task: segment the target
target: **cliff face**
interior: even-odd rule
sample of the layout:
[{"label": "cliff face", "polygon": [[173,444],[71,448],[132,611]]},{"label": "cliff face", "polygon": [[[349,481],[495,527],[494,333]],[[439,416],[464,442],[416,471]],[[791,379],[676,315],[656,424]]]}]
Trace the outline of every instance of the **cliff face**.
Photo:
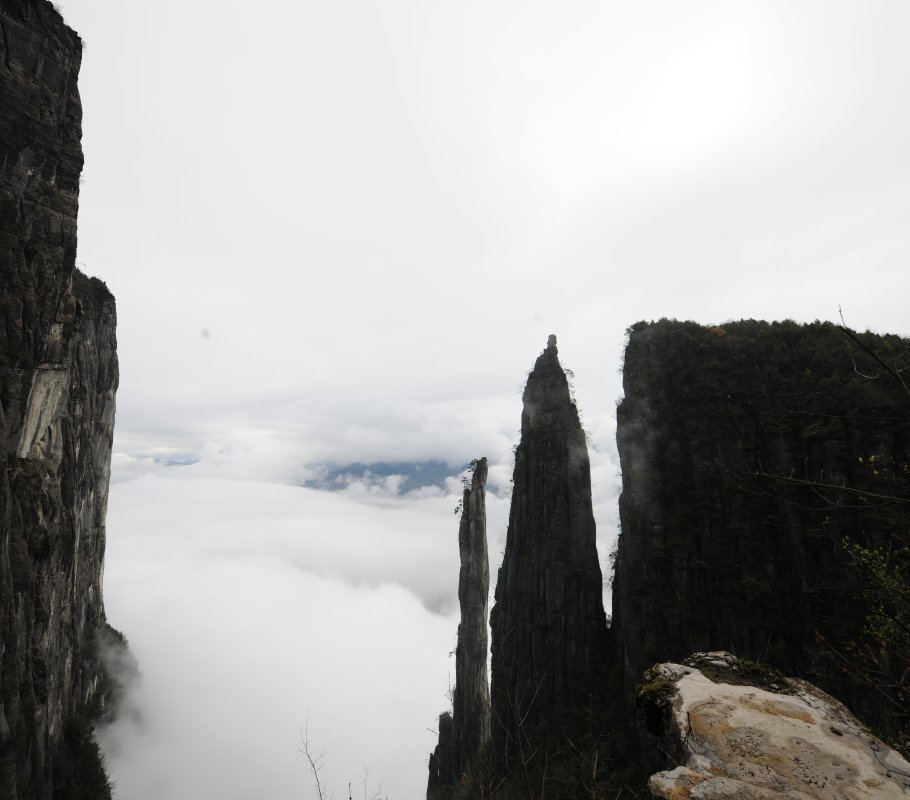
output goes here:
[{"label": "cliff face", "polygon": [[110,796],[87,720],[104,704],[109,685],[100,662],[100,641],[118,639],[106,626],[101,591],[109,469],[117,380],[114,300],[102,283],[74,270],[79,178],[82,166],[80,102],[76,84],[82,44],[47,2],[6,1],[0,9],[0,286],[0,502],[0,796],[12,798],[99,797]]},{"label": "cliff face", "polygon": [[461,619],[458,629],[456,652],[456,677],[452,700],[453,710],[440,715],[438,745],[430,758],[427,798],[433,800],[451,795],[453,788],[463,783],[463,775],[469,783],[474,769],[490,738],[490,703],[487,666],[488,652],[487,620],[489,585],[489,566],[486,533],[486,518],[485,489],[488,469],[486,457],[473,462],[472,484],[464,489],[459,534],[460,569],[459,578],[459,598]]},{"label": "cliff face", "polygon": [[463,512],[459,529],[460,570],[459,581],[459,599],[461,615],[456,648],[456,681],[453,698],[454,773],[456,780],[464,773],[471,770],[478,755],[490,740],[490,701],[487,664],[488,648],[487,622],[488,618],[489,564],[487,548],[485,492],[487,473],[487,459],[482,457],[475,465],[470,488],[465,489],[463,499]]},{"label": "cliff face", "polygon": [[[902,389],[871,356],[833,325],[743,322],[715,328],[664,321],[633,326],[626,352],[624,374],[625,397],[618,412],[618,442],[622,468],[621,527],[614,585],[613,632],[628,691],[647,667],[657,661],[677,660],[694,651],[727,650],[814,682],[843,701],[863,719],[892,734],[907,733],[908,688],[900,684],[906,667],[900,653],[883,654],[869,627],[877,586],[853,546],[889,554],[889,570],[907,568],[908,493],[907,466],[910,453],[910,402]],[[863,342],[887,361],[907,350],[907,342],[895,337],[862,336]]]},{"label": "cliff face", "polygon": [[547,747],[549,738],[558,738],[560,747],[565,744],[565,737],[588,732],[601,703],[607,657],[605,617],[602,600],[602,577],[597,557],[591,497],[590,469],[585,438],[558,355],[554,336],[538,359],[524,390],[521,437],[515,458],[513,490],[504,560],[499,572],[492,615],[492,751],[508,766],[523,748]]},{"label": "cliff face", "polygon": [[[630,328],[617,435],[622,468],[621,525],[613,585],[613,621],[608,633],[603,612],[585,440],[552,337],[527,380],[508,531],[492,615],[491,741],[487,791],[526,789],[530,796],[591,796],[622,792],[642,780],[636,769],[662,769],[666,760],[689,765],[655,777],[655,797],[768,797],[785,785],[787,797],[861,797],[883,785],[901,758],[870,737],[825,692],[829,692],[904,754],[910,749],[910,387],[904,377],[910,342],[895,336],[857,335],[833,325],[743,321],[718,327],[665,321]],[[691,669],[672,666],[647,678],[637,698],[650,694],[677,711],[672,750],[654,748],[653,717],[635,717],[635,687],[650,666],[701,651],[727,651],[720,666],[738,682],[774,667],[791,676],[805,704],[766,697],[754,686],[728,691],[701,677],[693,702],[686,700]],[[428,797],[447,796],[432,779],[453,772],[453,719],[443,715]],[[885,770],[863,781],[875,761]],[[903,776],[888,789],[905,792]]]}]

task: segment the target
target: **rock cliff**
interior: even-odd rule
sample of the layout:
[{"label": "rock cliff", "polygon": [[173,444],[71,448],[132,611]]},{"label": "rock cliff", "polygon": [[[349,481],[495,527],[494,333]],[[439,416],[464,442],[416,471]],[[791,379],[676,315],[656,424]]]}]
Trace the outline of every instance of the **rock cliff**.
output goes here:
[{"label": "rock cliff", "polygon": [[74,270],[79,179],[82,166],[80,101],[76,83],[81,59],[81,42],[47,1],[6,0],[0,7],[0,285],[0,435],[3,445],[0,455],[0,796],[5,798],[104,797],[110,794],[89,724],[106,702],[112,686],[102,666],[102,644],[120,647],[123,640],[106,626],[101,588],[117,369],[114,300],[103,284]]},{"label": "rock cliff", "polygon": [[558,355],[555,336],[551,336],[528,378],[523,397],[521,437],[515,456],[512,499],[504,558],[498,575],[491,621],[492,643],[492,756],[508,767],[534,751],[541,754],[566,745],[566,739],[587,736],[598,723],[607,664],[606,624],[602,598],[602,578],[597,555],[591,497],[590,469],[585,438]]},{"label": "rock cliff", "polygon": [[[905,378],[910,342],[899,337],[858,334],[836,325],[744,321],[712,327],[663,320],[630,328],[617,433],[622,470],[621,523],[613,586],[613,620],[608,632],[603,612],[585,439],[557,353],[555,336],[538,359],[526,386],[505,554],[497,582],[492,627],[491,744],[484,795],[523,790],[533,797],[608,796],[641,791],[642,775],[675,760],[687,766],[657,775],[650,786],[656,798],[903,796],[910,791],[900,754],[910,749],[910,388]],[[635,715],[636,686],[654,662],[676,662],[695,650],[711,652],[708,667],[741,685],[775,668],[796,677],[761,686],[719,686],[716,675],[667,664],[650,674],[636,696],[658,698],[658,710],[674,704],[676,728],[662,718],[664,749],[654,748],[654,714]],[[439,768],[451,769],[452,719],[440,721]],[[826,692],[835,696],[897,750],[876,739]],[[796,699],[775,699],[785,689]]]},{"label": "rock cliff", "polygon": [[[622,468],[621,525],[613,590],[613,635],[626,682],[626,703],[640,674],[656,661],[679,660],[693,651],[727,650],[811,681],[847,704],[860,717],[894,739],[908,733],[907,643],[890,651],[882,646],[885,620],[876,632],[876,603],[892,604],[900,590],[884,597],[879,579],[906,578],[910,447],[910,405],[906,391],[885,368],[908,349],[900,337],[863,335],[854,340],[836,325],[744,322],[709,328],[690,323],[663,321],[631,327],[624,368],[625,397],[618,411],[618,442]],[[876,578],[869,554],[887,565]]]},{"label": "rock cliff", "polygon": [[458,629],[456,652],[456,676],[452,699],[453,707],[451,715],[444,713],[439,719],[439,743],[430,760],[427,800],[446,796],[453,787],[462,783],[463,776],[473,774],[475,766],[488,744],[490,736],[490,702],[488,678],[488,638],[487,627],[489,584],[489,565],[486,532],[486,483],[488,468],[486,457],[473,462],[470,486],[464,488],[459,533],[460,568],[458,588],[461,620]]},{"label": "rock cliff", "polygon": [[459,599],[461,615],[456,648],[456,680],[453,696],[454,777],[456,782],[464,772],[469,772],[490,738],[490,700],[488,678],[488,622],[489,564],[486,533],[486,500],[487,459],[482,458],[475,463],[470,488],[466,488],[463,495],[463,510],[459,530],[460,571],[459,578]]}]

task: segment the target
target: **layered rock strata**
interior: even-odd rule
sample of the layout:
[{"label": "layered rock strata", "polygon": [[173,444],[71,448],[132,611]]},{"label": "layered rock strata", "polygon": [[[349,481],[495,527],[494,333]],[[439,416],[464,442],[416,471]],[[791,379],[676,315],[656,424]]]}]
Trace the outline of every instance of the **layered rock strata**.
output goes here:
[{"label": "layered rock strata", "polygon": [[0,796],[6,798],[105,797],[109,792],[88,721],[104,705],[111,685],[102,666],[101,644],[106,641],[119,648],[119,639],[106,626],[101,588],[115,393],[118,381],[114,300],[103,284],[74,270],[79,179],[82,166],[80,102],[76,83],[81,59],[81,42],[47,1],[6,0],[0,7],[0,375],[0,631]]},{"label": "layered rock strata", "polygon": [[456,651],[456,674],[451,715],[446,712],[439,718],[439,742],[430,759],[427,798],[431,800],[445,796],[452,788],[462,783],[465,776],[471,775],[490,738],[490,702],[488,676],[488,638],[487,627],[489,584],[489,565],[486,532],[486,483],[488,467],[486,457],[473,462],[471,484],[464,488],[459,533],[460,571],[458,588],[461,620],[458,629]]},{"label": "layered rock strata", "polygon": [[678,660],[695,651],[726,650],[809,680],[844,701],[858,716],[889,736],[907,735],[910,709],[905,658],[897,647],[889,652],[868,633],[879,603],[900,616],[899,592],[883,597],[861,553],[887,553],[889,575],[907,574],[910,437],[910,403],[904,390],[871,355],[878,352],[887,364],[909,349],[900,337],[861,335],[862,347],[835,325],[744,321],[711,328],[683,322],[663,321],[631,327],[623,374],[625,396],[619,408],[617,437],[622,468],[621,527],[613,588],[613,634],[617,647],[615,658],[626,676],[626,699],[643,669],[658,661]]},{"label": "layered rock strata", "polygon": [[607,661],[606,625],[602,597],[603,586],[596,547],[589,463],[585,437],[558,355],[555,336],[551,336],[528,379],[524,392],[520,442],[516,450],[511,507],[504,558],[498,575],[492,619],[492,754],[507,769],[530,752],[545,754],[566,745],[566,739],[591,734],[601,707]]},{"label": "layered rock strata", "polygon": [[653,797],[665,800],[894,800],[910,797],[910,763],[874,736],[839,702],[805,681],[773,676],[767,686],[752,685],[740,667],[740,661],[724,651],[693,655],[685,664],[662,663],[649,670],[640,693],[644,706],[656,714],[659,734],[677,767],[653,775],[648,784]]}]

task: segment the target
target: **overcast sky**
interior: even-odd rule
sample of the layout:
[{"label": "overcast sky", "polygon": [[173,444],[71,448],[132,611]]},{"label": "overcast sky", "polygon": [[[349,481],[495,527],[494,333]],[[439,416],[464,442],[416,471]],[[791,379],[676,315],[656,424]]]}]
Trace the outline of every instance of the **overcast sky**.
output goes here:
[{"label": "overcast sky", "polygon": [[401,498],[390,485],[354,485],[339,495],[299,487],[321,464],[441,459],[456,467],[481,454],[491,459],[491,556],[494,577],[505,533],[512,446],[517,442],[521,384],[550,333],[558,334],[562,364],[571,368],[592,454],[601,558],[604,565],[616,530],[615,414],[624,330],[638,319],[835,319],[840,305],[852,326],[906,334],[910,273],[910,6],[901,0],[748,2],[439,2],[423,0],[278,2],[59,0],[63,16],[86,40],[81,82],[86,160],[80,205],[78,263],[106,281],[117,298],[121,371],[105,588],[109,617],[131,640],[145,678],[131,695],[140,719],[105,732],[105,745],[124,800],[312,796],[296,737],[309,709],[311,735],[329,753],[326,773],[338,798],[366,761],[393,799],[421,796],[435,715],[445,707],[455,629],[458,485]]}]

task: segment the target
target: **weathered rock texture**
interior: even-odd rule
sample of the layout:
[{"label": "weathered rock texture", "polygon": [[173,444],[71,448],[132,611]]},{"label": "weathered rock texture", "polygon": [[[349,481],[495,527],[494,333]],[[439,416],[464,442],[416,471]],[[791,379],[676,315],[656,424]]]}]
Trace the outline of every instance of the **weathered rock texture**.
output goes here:
[{"label": "weathered rock texture", "polygon": [[453,757],[454,749],[453,745],[452,714],[447,711],[440,714],[438,722],[438,742],[436,747],[429,757],[428,774],[427,800],[442,800],[453,796]]},{"label": "weathered rock texture", "polygon": [[114,300],[102,283],[75,272],[77,204],[81,167],[81,107],[76,83],[81,57],[81,42],[47,1],[4,0],[0,8],[0,371],[0,627],[0,797],[37,799],[110,796],[88,721],[104,702],[109,685],[100,662],[99,643],[118,638],[106,627],[101,588],[110,457],[117,373]]},{"label": "weathered rock texture", "polygon": [[776,678],[769,689],[744,683],[735,658],[726,652],[698,654],[690,661],[701,668],[668,662],[649,669],[642,692],[649,707],[659,706],[660,733],[678,767],[653,775],[648,784],[653,796],[667,800],[885,800],[896,800],[910,797],[910,763],[872,735],[840,703],[803,680]]},{"label": "weathered rock texture", "polygon": [[[613,591],[613,633],[628,689],[651,663],[680,659],[695,651],[724,649],[810,680],[846,703],[859,717],[894,738],[908,733],[907,662],[883,653],[868,629],[876,587],[844,545],[844,538],[891,555],[890,569],[906,569],[909,507],[910,403],[904,390],[881,366],[834,325],[744,322],[709,328],[690,323],[664,322],[632,326],[624,364],[625,397],[618,411],[618,442],[622,468],[621,525]],[[889,362],[908,350],[907,340],[862,334],[861,339]]]},{"label": "weathered rock texture", "polygon": [[590,469],[585,438],[564,372],[559,364],[555,336],[551,336],[546,349],[538,358],[524,391],[521,436],[515,457],[512,501],[503,563],[499,571],[492,614],[492,751],[507,767],[536,749],[544,758],[549,749],[566,747],[566,738],[588,735],[600,709],[607,655],[605,617],[602,599],[602,578],[597,555],[591,497]]},{"label": "weathered rock texture", "polygon": [[482,458],[475,463],[470,488],[465,488],[463,496],[463,510],[459,528],[460,573],[459,578],[459,599],[461,616],[456,647],[456,679],[453,697],[454,780],[459,781],[462,774],[472,769],[478,756],[489,742],[491,710],[488,677],[488,624],[489,564],[487,547],[485,490],[487,475],[487,459]]},{"label": "weathered rock texture", "polygon": [[459,579],[459,597],[461,620],[458,629],[456,652],[456,672],[452,714],[444,713],[439,719],[439,744],[430,759],[427,798],[431,800],[444,796],[463,781],[463,776],[470,775],[490,739],[490,702],[488,678],[488,638],[487,627],[489,584],[489,566],[486,533],[486,516],[485,489],[488,469],[486,457],[472,462],[473,472],[470,486],[464,488],[459,533],[460,568]]}]

